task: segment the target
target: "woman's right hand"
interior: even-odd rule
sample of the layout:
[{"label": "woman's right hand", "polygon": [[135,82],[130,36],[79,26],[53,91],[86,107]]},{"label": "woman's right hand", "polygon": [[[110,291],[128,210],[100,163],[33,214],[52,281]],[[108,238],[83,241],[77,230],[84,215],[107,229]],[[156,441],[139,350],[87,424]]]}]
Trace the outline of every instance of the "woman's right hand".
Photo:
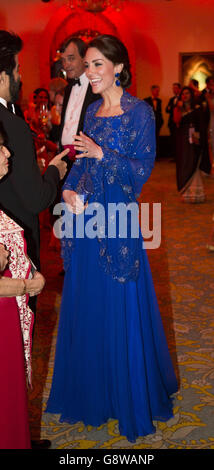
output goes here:
[{"label": "woman's right hand", "polygon": [[75,191],[71,190],[64,190],[63,193],[63,197],[67,205],[69,211],[70,211],[77,215],[81,214],[85,210],[85,206],[83,202],[79,196]]},{"label": "woman's right hand", "polygon": [[0,271],[3,271],[6,267],[8,263],[9,251],[6,250],[3,244],[0,244]]},{"label": "woman's right hand", "polygon": [[41,273],[37,271],[36,271],[32,279],[26,279],[25,281],[26,289],[26,293],[29,294],[30,297],[33,296],[40,294],[44,287],[45,283],[45,279]]}]

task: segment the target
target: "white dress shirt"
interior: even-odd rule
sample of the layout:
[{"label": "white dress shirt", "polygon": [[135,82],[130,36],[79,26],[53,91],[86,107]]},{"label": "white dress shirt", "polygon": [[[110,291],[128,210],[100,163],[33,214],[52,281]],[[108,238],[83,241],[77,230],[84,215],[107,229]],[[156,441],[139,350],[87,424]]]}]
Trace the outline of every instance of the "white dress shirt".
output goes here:
[{"label": "white dress shirt", "polygon": [[77,84],[73,86],[71,91],[66,110],[65,117],[64,125],[62,135],[62,145],[73,144],[73,135],[76,135],[82,109],[89,82],[88,78],[86,76],[84,72],[80,77],[81,87]]},{"label": "white dress shirt", "polygon": [[[7,109],[7,101],[1,97],[0,98],[0,103],[3,104]],[[15,108],[13,103],[12,106],[13,112],[15,115]]]}]

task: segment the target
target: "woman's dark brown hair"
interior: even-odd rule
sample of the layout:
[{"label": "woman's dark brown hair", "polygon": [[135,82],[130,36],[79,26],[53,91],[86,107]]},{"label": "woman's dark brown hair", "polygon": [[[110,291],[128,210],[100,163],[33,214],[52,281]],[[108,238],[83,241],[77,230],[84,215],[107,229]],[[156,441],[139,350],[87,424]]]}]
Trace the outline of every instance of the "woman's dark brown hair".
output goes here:
[{"label": "woman's dark brown hair", "polygon": [[190,94],[190,103],[191,109],[194,109],[195,105],[195,100],[194,93],[191,87],[187,86],[184,86],[181,90],[179,97],[179,100],[182,100],[182,97],[183,91],[188,90]]},{"label": "woman's dark brown hair", "polygon": [[122,87],[125,88],[129,87],[131,84],[131,77],[130,64],[129,59],[128,52],[125,46],[117,37],[110,35],[100,35],[92,40],[88,45],[88,49],[89,48],[93,47],[97,49],[109,60],[115,65],[119,64],[123,64],[123,69],[119,75],[119,79]]}]

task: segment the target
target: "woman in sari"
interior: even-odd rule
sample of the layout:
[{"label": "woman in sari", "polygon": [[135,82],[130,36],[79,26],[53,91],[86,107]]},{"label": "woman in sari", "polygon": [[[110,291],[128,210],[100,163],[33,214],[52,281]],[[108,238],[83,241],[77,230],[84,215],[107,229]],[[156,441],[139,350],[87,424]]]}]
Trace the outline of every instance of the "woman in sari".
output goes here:
[{"label": "woman in sari", "polygon": [[[31,444],[28,417],[28,412],[26,378],[31,384],[31,339],[33,324],[33,314],[28,305],[28,298],[40,293],[44,285],[44,278],[39,272],[32,273],[32,265],[26,254],[26,243],[23,234],[23,229],[19,226],[0,209],[0,335],[0,384],[1,421],[0,434],[0,449],[31,449]],[[10,153],[3,143],[3,133],[0,129],[0,180],[8,174],[8,161]]]},{"label": "woman in sari", "polygon": [[200,169],[202,143],[200,138],[201,120],[201,112],[200,107],[195,105],[193,92],[190,87],[184,86],[181,92],[180,98],[174,110],[174,121],[176,125],[176,167],[177,187],[183,201],[189,203],[202,203],[205,199],[204,189]]}]

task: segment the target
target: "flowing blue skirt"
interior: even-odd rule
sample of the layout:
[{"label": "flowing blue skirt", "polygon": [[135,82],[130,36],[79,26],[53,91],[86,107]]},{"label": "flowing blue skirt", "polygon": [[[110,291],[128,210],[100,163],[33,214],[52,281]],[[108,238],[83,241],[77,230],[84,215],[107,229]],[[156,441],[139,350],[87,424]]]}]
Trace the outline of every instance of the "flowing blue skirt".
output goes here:
[{"label": "flowing blue skirt", "polygon": [[75,239],[75,248],[72,254],[72,262],[65,275],[60,316],[52,386],[46,410],[47,412],[61,414],[60,421],[72,423],[82,421],[86,425],[99,426],[110,418],[118,419],[120,433],[133,443],[138,436],[143,436],[155,432],[153,420],[166,421],[174,415],[171,395],[177,391],[177,383],[167,345],[156,297],[146,252],[141,249],[140,274],[137,282],[131,281],[121,284],[103,271],[98,262],[99,242],[95,239]]}]

